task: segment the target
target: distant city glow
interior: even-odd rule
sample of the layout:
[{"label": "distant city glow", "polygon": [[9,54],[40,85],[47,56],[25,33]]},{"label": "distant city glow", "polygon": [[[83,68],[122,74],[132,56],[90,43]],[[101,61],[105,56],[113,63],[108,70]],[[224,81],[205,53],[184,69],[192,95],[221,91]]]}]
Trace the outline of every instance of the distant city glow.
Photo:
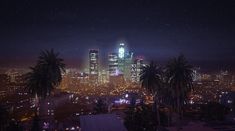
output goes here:
[{"label": "distant city glow", "polygon": [[121,1],[106,1],[88,2],[84,0],[78,1],[61,1],[55,2],[39,1],[4,1],[1,13],[2,22],[1,26],[0,71],[0,131],[16,130],[71,131],[127,131],[144,130],[148,131],[165,130],[197,130],[201,131],[218,130],[235,130],[235,57],[234,46],[235,22],[235,2],[231,1],[173,2],[143,0]]}]

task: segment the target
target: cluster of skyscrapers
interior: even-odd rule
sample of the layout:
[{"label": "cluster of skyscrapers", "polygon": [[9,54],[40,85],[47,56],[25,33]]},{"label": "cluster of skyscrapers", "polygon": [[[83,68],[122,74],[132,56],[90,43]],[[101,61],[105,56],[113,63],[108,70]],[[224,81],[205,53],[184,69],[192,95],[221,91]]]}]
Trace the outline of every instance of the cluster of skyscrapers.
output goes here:
[{"label": "cluster of skyscrapers", "polygon": [[100,62],[99,50],[95,49],[93,49],[89,50],[89,78],[92,83],[97,83],[95,84],[101,83],[99,82],[104,83],[110,81],[114,82],[115,81],[119,81],[118,83],[126,81],[130,82],[134,82],[138,83],[141,70],[144,65],[143,58],[138,57],[136,58],[133,57],[133,52],[129,52],[126,47],[125,43],[120,43],[117,52],[113,52],[108,54],[108,69],[101,70],[100,65],[102,65],[98,62]]}]

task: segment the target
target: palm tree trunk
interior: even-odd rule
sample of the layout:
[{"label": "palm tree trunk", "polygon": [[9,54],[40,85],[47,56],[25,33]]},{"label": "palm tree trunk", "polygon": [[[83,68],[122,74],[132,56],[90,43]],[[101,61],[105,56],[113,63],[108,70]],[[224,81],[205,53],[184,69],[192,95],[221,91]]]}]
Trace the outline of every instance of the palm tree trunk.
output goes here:
[{"label": "palm tree trunk", "polygon": [[168,117],[168,126],[172,125],[171,124],[172,113],[172,109],[169,105],[168,110],[169,108]]},{"label": "palm tree trunk", "polygon": [[157,123],[158,126],[160,126],[160,118],[159,107],[158,103],[159,104],[158,100],[157,93],[155,93],[154,98],[154,102],[156,107],[157,119],[158,122]]},{"label": "palm tree trunk", "polygon": [[159,107],[157,103],[157,114],[158,124],[160,127],[161,120],[160,122],[160,118]]},{"label": "palm tree trunk", "polygon": [[181,128],[181,114],[180,101],[179,88],[178,86],[176,91],[177,95],[177,108],[178,118],[178,122],[177,127],[178,125],[177,130],[179,131]]},{"label": "palm tree trunk", "polygon": [[181,125],[179,124],[181,124],[180,111],[179,98],[177,98],[177,106],[178,118],[178,122],[177,127],[178,125],[177,130],[179,131],[181,127],[180,128]]}]

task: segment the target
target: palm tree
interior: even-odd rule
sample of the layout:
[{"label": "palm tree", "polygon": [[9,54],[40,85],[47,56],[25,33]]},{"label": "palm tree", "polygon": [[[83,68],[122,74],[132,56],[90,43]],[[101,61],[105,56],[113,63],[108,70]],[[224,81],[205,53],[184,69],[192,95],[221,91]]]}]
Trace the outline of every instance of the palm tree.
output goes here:
[{"label": "palm tree", "polygon": [[169,87],[168,89],[168,83],[166,81],[165,71],[164,69],[164,74],[163,79],[164,77],[163,86],[163,87],[161,91],[161,99],[160,97],[161,103],[162,105],[167,108],[167,113],[168,117],[167,120],[168,122],[168,126],[172,125],[171,124],[172,109],[173,97],[171,95],[171,91]]},{"label": "palm tree", "polygon": [[[26,84],[26,88],[29,92],[30,93],[35,96],[36,100],[38,95],[39,97],[40,98],[46,98],[46,97],[51,95],[52,90],[56,88],[60,83],[62,79],[62,77],[61,73],[65,71],[65,64],[63,63],[63,59],[59,58],[59,53],[55,53],[52,48],[50,51],[46,50],[41,52],[39,57],[38,58],[37,63],[35,67],[31,67],[31,72],[30,72],[26,75],[26,79],[27,83]],[[39,108],[38,106],[37,109]],[[37,115],[36,113],[35,116]]]},{"label": "palm tree", "polygon": [[154,95],[154,104],[153,109],[156,108],[157,114],[158,125],[160,125],[160,121],[159,110],[159,100],[160,92],[162,89],[162,80],[163,82],[162,73],[163,75],[161,67],[157,66],[155,62],[151,62],[150,64],[142,67],[142,70],[140,74],[140,79],[142,86],[143,87],[148,90],[148,91]]},{"label": "palm tree", "polygon": [[43,98],[50,95],[52,90],[56,88],[60,83],[62,79],[62,75],[61,74],[64,70],[65,72],[65,64],[63,63],[63,59],[62,59],[58,57],[59,53],[55,53],[52,48],[50,51],[46,50],[41,52],[40,57],[39,55],[37,63],[35,67],[31,67],[31,72],[28,73],[26,79],[27,79],[27,83],[26,87],[28,90],[32,95],[36,95]]},{"label": "palm tree", "polygon": [[192,74],[193,72],[192,67],[188,62],[184,56],[185,55],[180,55],[179,57],[175,58],[168,63],[166,67],[166,80],[169,86],[173,102],[172,105],[179,115],[179,119],[183,118],[182,117],[182,108],[184,104],[186,101],[188,93],[191,91],[192,87]]}]

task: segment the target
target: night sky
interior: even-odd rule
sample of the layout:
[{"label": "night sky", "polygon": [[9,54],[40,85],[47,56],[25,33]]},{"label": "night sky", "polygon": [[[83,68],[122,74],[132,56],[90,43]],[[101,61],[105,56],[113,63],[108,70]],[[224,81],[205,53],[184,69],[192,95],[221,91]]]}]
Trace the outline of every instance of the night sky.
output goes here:
[{"label": "night sky", "polygon": [[0,66],[10,66],[8,65],[21,66],[30,65],[35,63],[37,56],[41,50],[53,48],[60,53],[68,65],[78,67],[85,63],[88,55],[88,49],[99,48],[102,59],[106,59],[108,52],[114,52],[119,42],[124,41],[133,52],[138,56],[143,56],[149,60],[163,61],[182,53],[194,64],[199,65],[207,64],[216,68],[225,67],[232,68],[235,64],[235,0],[206,0],[184,1],[174,0],[170,1],[166,0],[111,0],[107,1],[101,0],[58,0],[54,1],[48,0],[1,0],[0,7]]}]

